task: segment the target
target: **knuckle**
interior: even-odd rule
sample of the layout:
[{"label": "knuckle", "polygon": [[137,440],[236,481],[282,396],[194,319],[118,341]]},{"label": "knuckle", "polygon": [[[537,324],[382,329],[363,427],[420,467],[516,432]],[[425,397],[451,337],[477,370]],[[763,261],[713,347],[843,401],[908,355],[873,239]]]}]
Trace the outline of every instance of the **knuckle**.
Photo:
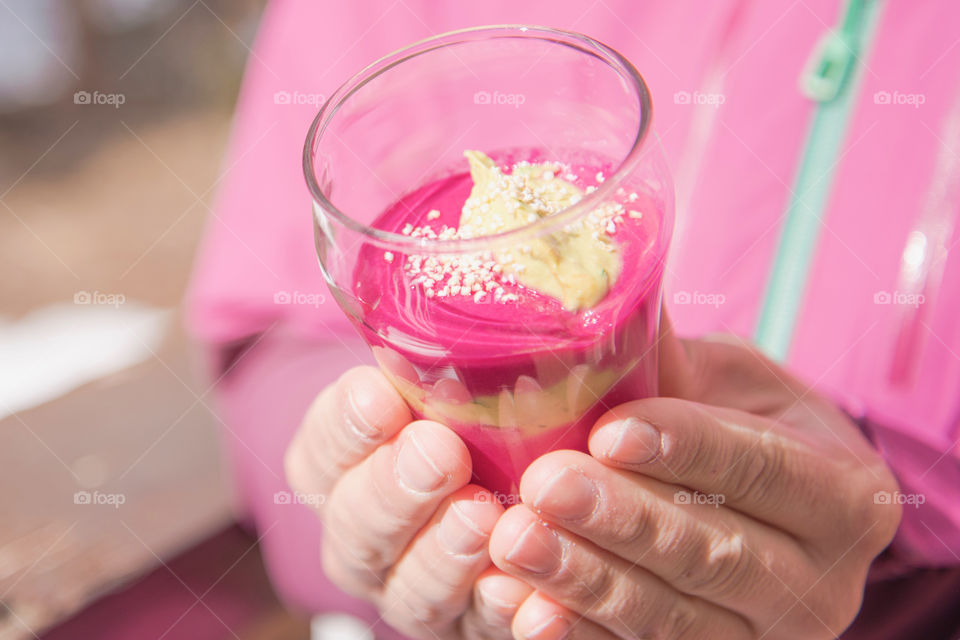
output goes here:
[{"label": "knuckle", "polygon": [[343,499],[335,492],[324,514],[324,528],[325,538],[332,538],[339,552],[339,561],[357,571],[366,571],[372,573],[378,573],[388,569],[392,562],[387,548],[376,542],[385,538],[374,535],[370,535],[372,528],[357,522],[355,511],[349,501]]},{"label": "knuckle", "polygon": [[[683,412],[688,412],[692,411],[691,422],[695,423],[694,427],[681,431],[674,431],[666,437],[667,441],[673,440],[673,446],[665,445],[662,453],[664,466],[681,478],[697,475],[698,470],[715,465],[713,453],[710,439],[705,435],[710,432],[702,427],[707,418],[703,415],[705,411],[693,403],[686,403]],[[677,404],[685,402],[677,400]]]},{"label": "knuckle", "polygon": [[729,497],[732,502],[752,501],[762,502],[770,498],[773,482],[779,477],[784,465],[783,449],[775,443],[773,434],[769,431],[760,434],[755,446],[755,451],[749,451],[735,462],[736,468],[731,470],[733,477],[729,491],[731,495]]},{"label": "knuckle", "polygon": [[648,511],[644,500],[641,498],[637,500],[637,509],[626,518],[617,518],[607,525],[609,533],[609,546],[618,549],[641,549],[650,548],[657,536],[658,528],[655,524],[655,520]]},{"label": "knuckle", "polygon": [[379,608],[383,620],[393,627],[408,635],[416,638],[429,637],[437,637],[430,630],[443,625],[456,616],[449,606],[442,602],[432,601],[417,596],[416,592],[406,585],[398,585],[392,584],[386,588],[384,601]]},{"label": "knuckle", "polygon": [[602,616],[595,618],[603,621],[604,625],[630,637],[654,638],[666,640],[682,639],[690,638],[697,621],[697,614],[691,602],[684,596],[677,597],[664,591],[638,592],[638,587],[632,580],[624,583],[616,590],[620,593],[611,593],[604,603],[596,607]]},{"label": "knuckle", "polygon": [[[418,514],[417,505],[407,503],[401,504],[397,501],[388,502],[384,501],[377,517],[371,520],[370,532],[374,537],[395,538],[413,534],[418,527],[421,519]],[[410,502],[416,501],[415,497]]]},{"label": "knuckle", "polygon": [[331,487],[335,483],[337,474],[335,469],[317,459],[316,453],[309,447],[302,434],[295,437],[285,452],[283,460],[284,476],[290,489],[300,493],[326,495]]},{"label": "knuckle", "polygon": [[619,621],[629,608],[629,599],[628,594],[624,594],[621,589],[610,565],[607,563],[597,562],[588,570],[578,570],[576,575],[566,569],[554,579],[565,583],[564,589],[569,600],[581,604],[585,610],[592,610],[597,619],[607,621]]},{"label": "knuckle", "polygon": [[824,532],[823,540],[845,540],[848,545],[854,545],[849,558],[865,558],[872,561],[873,557],[889,544],[899,527],[903,512],[903,506],[892,499],[898,489],[896,483],[877,480],[873,475],[864,471],[859,479],[847,477],[845,486],[838,499],[836,528],[830,532]]},{"label": "knuckle", "polygon": [[378,575],[366,569],[359,569],[349,566],[344,560],[344,554],[338,549],[339,545],[334,544],[329,541],[324,540],[321,546],[321,557],[324,574],[339,588],[350,595],[369,600],[372,590],[372,586],[378,582]]},{"label": "knuckle", "polygon": [[366,519],[370,536],[382,539],[392,539],[412,535],[423,520],[427,510],[438,497],[417,495],[401,490],[397,479],[391,467],[371,471],[370,483],[372,496],[352,504],[350,508],[353,513],[372,513]]},{"label": "knuckle", "polygon": [[513,640],[514,637],[510,628],[512,617],[494,622],[484,619],[476,609],[469,609],[465,615],[460,626],[465,640]]},{"label": "knuckle", "polygon": [[434,546],[422,538],[396,564],[385,573],[385,607],[381,609],[382,614],[389,610],[402,629],[437,629],[462,616],[466,611],[471,599],[471,582],[473,578],[465,575],[450,563],[437,563]]},{"label": "knuckle", "polygon": [[429,584],[420,585],[421,592],[433,599],[448,601],[455,599],[468,599],[470,595],[470,579],[465,573],[465,569],[472,568],[487,560],[478,560],[471,562],[469,567],[464,567],[457,560],[438,553],[436,545],[432,544],[420,544],[415,546],[413,560],[418,566],[423,567],[424,573],[430,575]]},{"label": "knuckle", "polygon": [[667,608],[658,624],[659,632],[655,637],[662,638],[666,640],[677,640],[690,638],[697,621],[697,616],[693,608],[683,601],[678,601]]},{"label": "knuckle", "polygon": [[411,602],[406,603],[410,617],[419,624],[429,627],[435,627],[446,621],[450,613],[449,608],[446,603],[421,599],[417,598]]},{"label": "knuckle", "polygon": [[479,599],[475,598],[472,610],[475,614],[478,624],[482,627],[508,627],[513,619],[521,603],[513,603],[505,601],[492,601],[488,595]]},{"label": "knuckle", "polygon": [[694,546],[692,552],[687,554],[683,562],[681,577],[685,590],[698,594],[722,594],[729,595],[730,591],[740,584],[748,571],[749,557],[745,549],[742,535],[737,532],[707,540]]}]

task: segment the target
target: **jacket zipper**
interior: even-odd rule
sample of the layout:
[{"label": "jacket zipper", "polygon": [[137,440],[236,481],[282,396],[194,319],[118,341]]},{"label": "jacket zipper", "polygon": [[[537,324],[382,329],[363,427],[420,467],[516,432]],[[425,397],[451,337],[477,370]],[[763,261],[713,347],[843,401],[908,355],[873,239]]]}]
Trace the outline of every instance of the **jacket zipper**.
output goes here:
[{"label": "jacket zipper", "polygon": [[880,0],[847,0],[840,24],[823,35],[817,44],[800,78],[800,90],[805,96],[818,103],[803,149],[799,169],[791,194],[773,268],[768,283],[755,336],[756,343],[773,359],[783,362],[788,355],[814,252],[849,121],[860,89],[863,68],[857,62],[873,40],[879,20]]}]

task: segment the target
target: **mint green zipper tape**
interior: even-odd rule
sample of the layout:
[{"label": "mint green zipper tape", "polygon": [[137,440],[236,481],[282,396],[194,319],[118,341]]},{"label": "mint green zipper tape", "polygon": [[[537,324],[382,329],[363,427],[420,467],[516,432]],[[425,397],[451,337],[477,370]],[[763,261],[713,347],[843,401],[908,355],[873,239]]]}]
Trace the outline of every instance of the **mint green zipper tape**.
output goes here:
[{"label": "mint green zipper tape", "polygon": [[873,38],[878,24],[880,0],[849,0],[840,27],[825,34],[816,47],[800,79],[800,89],[809,98],[819,103],[809,131],[792,193],[754,339],[762,350],[775,360],[782,361],[787,357],[804,292],[841,148],[861,82],[862,70],[856,62]]}]

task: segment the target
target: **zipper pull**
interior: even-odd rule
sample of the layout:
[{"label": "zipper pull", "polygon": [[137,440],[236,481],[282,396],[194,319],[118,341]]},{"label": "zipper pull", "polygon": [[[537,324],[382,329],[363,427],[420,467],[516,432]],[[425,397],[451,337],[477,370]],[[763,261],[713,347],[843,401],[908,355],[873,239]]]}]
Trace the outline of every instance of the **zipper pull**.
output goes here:
[{"label": "zipper pull", "polygon": [[860,30],[865,0],[848,0],[841,24],[821,36],[805,66],[799,80],[799,88],[802,94],[815,102],[828,102],[834,99],[842,90],[846,84],[860,49],[860,43],[857,36]]}]

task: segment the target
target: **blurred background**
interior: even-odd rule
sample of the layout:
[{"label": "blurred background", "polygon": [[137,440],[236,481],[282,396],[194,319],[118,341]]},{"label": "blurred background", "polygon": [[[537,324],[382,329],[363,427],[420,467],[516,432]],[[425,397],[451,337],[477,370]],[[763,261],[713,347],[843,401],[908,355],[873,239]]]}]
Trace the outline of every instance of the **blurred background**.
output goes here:
[{"label": "blurred background", "polygon": [[0,0],[0,319],[0,639],[41,638],[291,639],[309,637],[306,618],[281,609],[265,576],[255,540],[235,523],[217,441],[217,418],[210,412],[208,394],[180,327],[179,308],[195,249],[217,188],[232,109],[264,0]]}]

